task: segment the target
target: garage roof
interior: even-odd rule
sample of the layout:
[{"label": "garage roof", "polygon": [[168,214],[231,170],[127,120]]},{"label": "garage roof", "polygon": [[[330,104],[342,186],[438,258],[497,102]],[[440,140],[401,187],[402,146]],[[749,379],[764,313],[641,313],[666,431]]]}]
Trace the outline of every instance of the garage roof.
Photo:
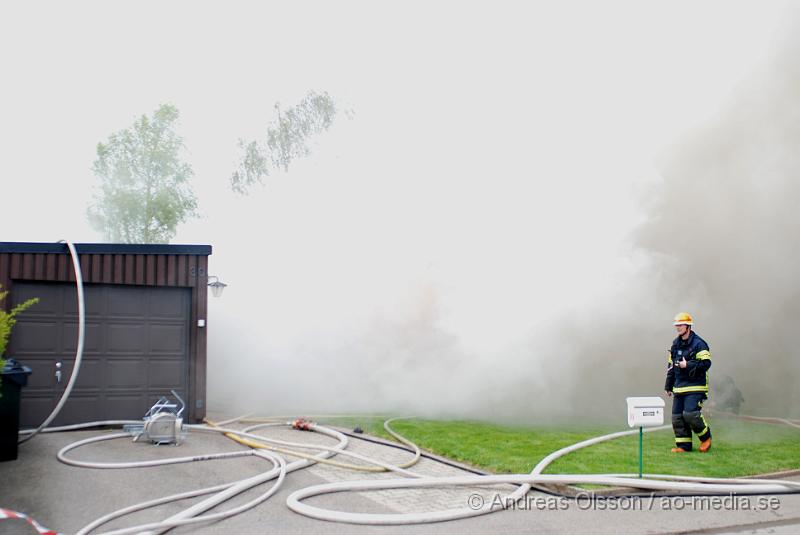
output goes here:
[{"label": "garage roof", "polygon": [[[135,244],[84,243],[77,243],[73,245],[79,254],[161,254],[184,255],[201,255],[206,256],[211,255],[212,249],[210,245]],[[4,242],[0,242],[0,253],[69,253],[66,243]]]}]

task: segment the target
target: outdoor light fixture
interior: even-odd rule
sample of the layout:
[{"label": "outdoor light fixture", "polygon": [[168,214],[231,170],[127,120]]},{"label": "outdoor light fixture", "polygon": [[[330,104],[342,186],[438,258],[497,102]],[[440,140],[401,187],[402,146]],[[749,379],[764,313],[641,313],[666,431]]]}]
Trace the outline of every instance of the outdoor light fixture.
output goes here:
[{"label": "outdoor light fixture", "polygon": [[[209,278],[208,286],[211,288],[213,297],[220,297],[224,289],[228,285],[218,280],[220,279],[216,276],[209,275],[208,280]],[[213,281],[210,280],[213,279]]]}]

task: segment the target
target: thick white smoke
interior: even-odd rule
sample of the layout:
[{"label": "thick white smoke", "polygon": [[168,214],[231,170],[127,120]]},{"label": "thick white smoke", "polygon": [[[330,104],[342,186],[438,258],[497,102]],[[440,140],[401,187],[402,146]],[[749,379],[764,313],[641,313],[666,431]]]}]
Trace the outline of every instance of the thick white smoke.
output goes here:
[{"label": "thick white smoke", "polygon": [[[510,167],[495,159],[499,149],[468,137],[440,140],[435,123],[408,142],[406,161],[379,139],[359,148],[364,158],[321,159],[287,180],[274,179],[263,192],[237,202],[238,226],[250,232],[218,237],[213,265],[223,267],[231,285],[223,299],[211,303],[209,393],[211,408],[232,412],[400,412],[529,421],[594,418],[622,421],[626,395],[657,395],[662,391],[666,349],[674,335],[670,318],[681,309],[692,312],[713,353],[712,382],[731,376],[743,392],[748,412],[793,416],[800,414],[800,399],[794,387],[800,371],[793,337],[800,310],[795,279],[800,263],[794,242],[799,231],[800,115],[800,51],[795,38],[732,95],[720,95],[720,110],[665,151],[657,164],[658,180],[646,182],[632,202],[630,182],[594,181],[592,169],[603,168],[604,174],[630,171],[620,163],[636,157],[589,125],[582,135],[597,134],[597,149],[581,155],[539,150],[521,167]],[[419,170],[413,162],[421,153],[434,166]],[[494,111],[512,113],[513,103]]]}]

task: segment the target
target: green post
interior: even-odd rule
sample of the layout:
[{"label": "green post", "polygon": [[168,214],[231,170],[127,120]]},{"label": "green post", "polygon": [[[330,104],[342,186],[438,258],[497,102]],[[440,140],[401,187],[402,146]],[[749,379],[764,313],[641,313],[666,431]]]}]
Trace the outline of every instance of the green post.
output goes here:
[{"label": "green post", "polygon": [[639,441],[639,479],[643,478],[643,427],[640,426]]}]

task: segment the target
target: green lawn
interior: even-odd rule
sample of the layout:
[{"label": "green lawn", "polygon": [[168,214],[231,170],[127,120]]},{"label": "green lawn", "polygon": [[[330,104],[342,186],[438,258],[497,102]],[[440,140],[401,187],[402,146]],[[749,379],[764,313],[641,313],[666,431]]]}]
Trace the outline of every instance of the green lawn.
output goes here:
[{"label": "green lawn", "polygon": [[[396,421],[391,427],[426,450],[496,473],[523,473],[531,471],[537,462],[549,453],[576,442],[611,432],[624,430],[626,426],[548,426],[526,427],[504,426],[474,421],[440,421],[415,419]],[[650,473],[719,477],[733,477],[800,468],[800,430],[786,426],[715,417],[710,420],[714,437],[713,449],[704,455],[696,451],[699,444],[695,436],[695,451],[687,454],[672,454],[673,438],[671,430],[644,433],[644,471]],[[558,459],[546,469],[544,473],[638,473],[638,434],[588,447]],[[382,427],[383,418],[366,417],[325,420],[334,425],[350,426],[359,425],[368,433],[388,438]]]}]

